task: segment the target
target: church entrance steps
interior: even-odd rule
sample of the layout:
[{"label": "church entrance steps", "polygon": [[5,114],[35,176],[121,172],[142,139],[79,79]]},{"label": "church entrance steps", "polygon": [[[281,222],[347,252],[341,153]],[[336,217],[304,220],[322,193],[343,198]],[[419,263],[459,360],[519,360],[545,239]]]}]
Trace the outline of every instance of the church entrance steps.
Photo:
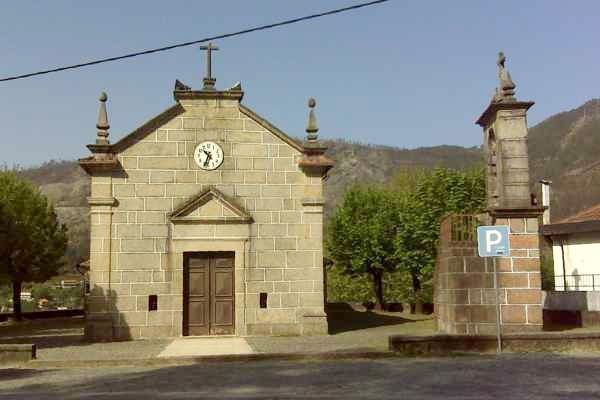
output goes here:
[{"label": "church entrance steps", "polygon": [[232,337],[206,337],[190,338],[176,339],[163,350],[158,356],[159,358],[180,357],[209,356],[232,355],[253,354],[254,350],[250,346],[244,338]]}]

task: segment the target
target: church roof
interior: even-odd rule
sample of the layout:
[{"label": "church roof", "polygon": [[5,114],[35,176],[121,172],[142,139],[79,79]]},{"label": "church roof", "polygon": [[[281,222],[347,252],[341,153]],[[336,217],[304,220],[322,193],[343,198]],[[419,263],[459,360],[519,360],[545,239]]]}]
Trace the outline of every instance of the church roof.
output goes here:
[{"label": "church roof", "polygon": [[242,113],[250,118],[267,130],[286,143],[300,152],[304,152],[304,149],[301,143],[296,140],[279,129],[267,120],[259,115],[249,108],[239,103],[239,108]]},{"label": "church roof", "polygon": [[[111,151],[117,153],[123,151],[158,128],[163,124],[185,112],[184,108],[179,102],[170,107],[146,122],[134,130],[118,141],[111,145]],[[304,148],[300,142],[285,133],[270,122],[245,105],[239,104],[239,108],[240,112],[248,117],[268,131],[295,149],[302,153],[304,152]]]},{"label": "church roof", "polygon": [[179,103],[177,103],[162,112],[151,119],[147,121],[130,133],[112,145],[113,152],[120,152],[126,149],[137,141],[143,138],[158,128],[165,123],[185,112],[184,107]]},{"label": "church roof", "polygon": [[173,94],[176,104],[151,119],[112,145],[108,139],[110,127],[106,108],[107,94],[103,91],[100,97],[100,106],[97,125],[98,129],[96,143],[86,146],[94,155],[79,160],[80,165],[90,174],[96,171],[108,171],[118,166],[117,154],[125,150],[186,111],[185,107],[181,104],[181,100],[231,100],[237,102],[238,110],[245,116],[303,155],[299,165],[305,169],[321,173],[324,178],[329,170],[335,163],[324,154],[327,149],[318,139],[316,120],[313,110],[317,102],[313,99],[309,99],[309,125],[306,130],[307,134],[306,141],[302,143],[286,134],[264,118],[249,108],[241,104],[244,93],[239,82],[225,90],[217,90],[215,86],[216,79],[212,76],[212,52],[220,49],[210,43],[199,48],[207,51],[206,75],[203,80],[203,86],[201,90],[195,90],[176,79]]}]

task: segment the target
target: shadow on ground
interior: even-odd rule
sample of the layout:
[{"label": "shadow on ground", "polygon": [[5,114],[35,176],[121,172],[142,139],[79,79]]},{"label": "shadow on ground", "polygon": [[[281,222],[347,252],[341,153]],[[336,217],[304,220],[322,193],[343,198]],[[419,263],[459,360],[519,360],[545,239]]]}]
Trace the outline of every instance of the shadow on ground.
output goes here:
[{"label": "shadow on ground", "polygon": [[0,325],[0,344],[35,344],[38,349],[44,349],[71,346],[85,345],[90,343],[84,341],[84,325],[85,321],[84,317],[66,317],[62,318],[55,318],[40,320],[25,320],[18,323]]},{"label": "shadow on ground", "polygon": [[414,320],[405,318],[398,315],[400,313],[392,313],[368,311],[362,311],[354,309],[351,305],[344,303],[333,303],[327,305],[326,309],[328,318],[329,334],[336,334],[344,332],[373,328],[383,326],[396,325],[417,322]]},{"label": "shadow on ground", "polygon": [[47,372],[51,372],[52,370],[33,369],[15,368],[0,368],[0,382],[5,381],[12,380],[16,380],[30,378],[38,376]]},{"label": "shadow on ground", "polygon": [[152,399],[157,398],[363,398],[475,399],[520,398],[552,400],[566,398],[596,398],[600,388],[597,377],[600,372],[600,359],[543,355],[529,356],[477,357],[426,359],[358,360],[323,362],[298,362],[210,363],[162,368],[125,368],[117,369],[99,368],[53,372],[31,377],[0,382],[0,398],[52,398],[68,400],[82,397],[119,399],[138,398]]}]

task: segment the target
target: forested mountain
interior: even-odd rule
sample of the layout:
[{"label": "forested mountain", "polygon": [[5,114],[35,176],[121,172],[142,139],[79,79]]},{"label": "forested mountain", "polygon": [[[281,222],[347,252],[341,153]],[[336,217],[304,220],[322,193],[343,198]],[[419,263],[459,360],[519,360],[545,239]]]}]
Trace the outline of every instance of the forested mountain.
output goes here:
[{"label": "forested mountain", "polygon": [[594,99],[575,109],[557,114],[547,119],[530,129],[529,147],[532,184],[542,178],[552,180],[552,220],[556,221],[589,207],[600,203],[600,99]]},{"label": "forested mountain", "polygon": [[[552,213],[554,221],[600,202],[600,102],[600,98],[587,102],[579,108],[552,116],[530,129],[529,136],[530,161],[533,192],[539,193],[539,179],[543,178],[553,180]],[[325,195],[328,205],[325,214],[330,215],[335,205],[343,196],[344,191],[352,184],[370,182],[384,183],[390,180],[398,170],[403,168],[443,166],[460,169],[482,164],[483,156],[480,147],[465,148],[457,146],[441,146],[411,149],[355,143],[342,140],[327,141],[329,148],[328,153],[337,163],[325,184]],[[56,206],[58,215],[69,227],[70,244],[68,257],[70,265],[88,257],[88,222],[86,201],[89,191],[89,179],[75,161],[50,161],[38,167],[22,170],[21,174],[35,183],[50,197]]]}]

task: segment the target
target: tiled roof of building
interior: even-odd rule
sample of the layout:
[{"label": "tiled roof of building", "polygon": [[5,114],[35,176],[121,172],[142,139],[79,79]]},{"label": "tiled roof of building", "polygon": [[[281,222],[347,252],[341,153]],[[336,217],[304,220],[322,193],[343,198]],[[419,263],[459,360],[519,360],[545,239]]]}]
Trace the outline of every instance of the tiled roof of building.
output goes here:
[{"label": "tiled roof of building", "polygon": [[569,234],[592,232],[600,232],[600,204],[599,204],[557,222],[550,224],[544,225],[540,227],[540,234],[547,236],[555,236]]},{"label": "tiled roof of building", "polygon": [[556,223],[572,223],[588,221],[595,221],[600,220],[600,203],[594,206],[584,210],[576,214],[559,221]]}]

